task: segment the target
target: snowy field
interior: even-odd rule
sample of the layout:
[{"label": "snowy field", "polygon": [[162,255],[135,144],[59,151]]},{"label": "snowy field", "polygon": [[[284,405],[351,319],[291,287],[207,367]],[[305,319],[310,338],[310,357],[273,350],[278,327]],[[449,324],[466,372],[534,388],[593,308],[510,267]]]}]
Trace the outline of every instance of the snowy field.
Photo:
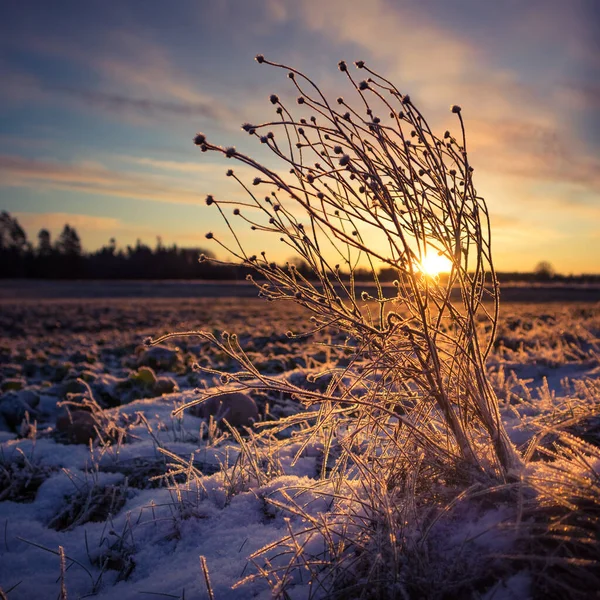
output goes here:
[{"label": "snowy field", "polygon": [[[322,332],[317,338],[288,339],[286,330],[302,331],[306,316],[302,309],[290,304],[268,304],[255,298],[144,298],[68,298],[40,299],[24,292],[17,301],[4,291],[0,307],[0,586],[8,599],[57,598],[139,599],[162,598],[197,599],[210,597],[199,556],[205,557],[215,600],[271,598],[271,588],[260,578],[237,587],[232,586],[261,567],[260,559],[248,560],[253,553],[301,524],[302,518],[277,506],[286,493],[318,477],[324,458],[320,444],[308,445],[293,465],[298,448],[288,441],[277,452],[277,466],[261,464],[262,476],[250,477],[237,463],[246,417],[260,421],[273,420],[303,410],[295,400],[282,394],[254,394],[254,405],[224,411],[233,422],[238,418],[237,436],[219,426],[224,407],[212,412],[196,408],[173,417],[173,410],[194,398],[196,388],[210,388],[217,383],[215,376],[193,368],[194,363],[227,371],[237,369],[227,356],[196,338],[180,338],[149,349],[143,339],[172,331],[195,329],[236,332],[242,347],[261,372],[309,386],[327,385],[309,376],[344,360],[344,355],[318,343],[331,341],[331,333]],[[600,405],[600,302],[503,303],[497,341],[487,367],[502,404],[502,417],[514,442],[523,449],[542,423],[560,414],[573,415]],[[436,581],[423,565],[422,577],[431,583],[421,597],[530,598],[533,582],[528,563],[509,558],[522,552],[514,528],[501,526],[507,519],[501,503],[493,501],[474,513],[457,502],[442,512],[428,532],[433,544],[430,560],[440,566]],[[469,597],[458,591],[443,594],[445,573],[457,564],[479,564],[487,554],[508,556],[495,577],[478,581]],[[575,420],[571,431],[593,445],[600,445],[600,417]],[[299,572],[283,597],[298,598],[320,597]],[[306,497],[304,505],[315,516],[331,507],[321,496]]]}]

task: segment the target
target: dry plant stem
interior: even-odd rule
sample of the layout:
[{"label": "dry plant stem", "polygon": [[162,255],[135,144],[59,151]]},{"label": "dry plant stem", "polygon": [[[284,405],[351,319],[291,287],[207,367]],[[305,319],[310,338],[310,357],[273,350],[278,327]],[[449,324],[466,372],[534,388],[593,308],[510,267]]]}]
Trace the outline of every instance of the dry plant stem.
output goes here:
[{"label": "dry plant stem", "polygon": [[59,596],[60,600],[67,600],[66,579],[65,577],[66,573],[66,564],[64,548],[61,546],[59,546],[60,570],[60,592]]},{"label": "dry plant stem", "polygon": [[209,600],[213,600],[215,599],[213,591],[210,580],[208,568],[206,559],[202,554],[200,557],[200,561],[206,587]]}]

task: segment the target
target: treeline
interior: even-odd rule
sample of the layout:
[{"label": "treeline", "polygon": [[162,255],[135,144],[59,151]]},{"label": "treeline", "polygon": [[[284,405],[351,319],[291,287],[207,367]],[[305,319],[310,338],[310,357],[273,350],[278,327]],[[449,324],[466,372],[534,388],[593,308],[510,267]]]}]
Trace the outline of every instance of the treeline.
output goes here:
[{"label": "treeline", "polygon": [[124,249],[118,248],[114,238],[106,245],[94,252],[83,252],[80,236],[74,228],[67,224],[54,242],[47,228],[40,230],[35,244],[28,240],[25,232],[16,219],[5,211],[0,214],[0,278],[86,279],[216,279],[228,280],[243,278],[250,269],[214,265],[206,261],[199,264],[198,259],[201,254],[212,256],[209,251],[198,248],[180,248],[175,245],[166,247],[158,240],[154,249],[138,241],[134,246],[128,246]]},{"label": "treeline", "polygon": [[[128,246],[124,249],[118,248],[114,238],[106,245],[94,252],[84,252],[77,230],[67,223],[55,242],[47,229],[40,229],[35,243],[30,242],[18,221],[4,210],[0,215],[0,278],[79,279],[195,279],[218,280],[244,280],[247,274],[255,272],[249,267],[217,265],[209,261],[198,262],[200,255],[213,256],[210,251],[200,248],[180,248],[176,245],[164,246],[159,238],[154,248],[138,241],[134,246]],[[566,276],[556,274],[549,263],[541,262],[532,273],[498,273],[500,281],[544,282],[550,281],[571,283],[600,282],[600,275]],[[398,274],[392,268],[383,268],[379,273],[381,282],[393,282]],[[307,265],[300,261],[295,263],[297,269],[304,276],[310,279],[313,275]],[[359,269],[354,273],[357,280],[370,280],[373,276],[366,270]]]}]

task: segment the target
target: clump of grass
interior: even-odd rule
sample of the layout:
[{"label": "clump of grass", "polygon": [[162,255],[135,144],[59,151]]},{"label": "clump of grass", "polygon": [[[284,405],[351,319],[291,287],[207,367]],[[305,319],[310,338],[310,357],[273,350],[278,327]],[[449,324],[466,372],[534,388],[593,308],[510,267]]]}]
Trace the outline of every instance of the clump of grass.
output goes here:
[{"label": "clump of grass", "polygon": [[49,522],[48,527],[60,531],[70,530],[88,522],[100,522],[105,521],[112,515],[116,514],[124,506],[128,496],[128,483],[113,485],[102,485],[98,482],[86,480],[82,486],[78,488],[76,493],[66,502],[64,507]]},{"label": "clump of grass", "polygon": [[[57,406],[66,408],[68,421],[66,421],[65,431],[56,434],[60,441],[65,442],[86,443],[97,440],[97,445],[101,447],[106,451],[113,445],[118,455],[119,447],[129,439],[128,430],[132,425],[127,418],[121,418],[118,414],[114,416],[109,416],[96,400],[89,384],[81,378],[76,381],[85,387],[85,394],[69,394],[66,400],[59,402]],[[89,417],[80,424],[77,418],[78,413],[88,413]],[[71,431],[68,425],[70,421]]]},{"label": "clump of grass", "polygon": [[33,502],[40,486],[52,473],[52,469],[47,466],[41,465],[37,462],[29,458],[18,448],[16,455],[10,458],[6,457],[3,452],[0,455],[0,501],[8,500],[16,502]]}]

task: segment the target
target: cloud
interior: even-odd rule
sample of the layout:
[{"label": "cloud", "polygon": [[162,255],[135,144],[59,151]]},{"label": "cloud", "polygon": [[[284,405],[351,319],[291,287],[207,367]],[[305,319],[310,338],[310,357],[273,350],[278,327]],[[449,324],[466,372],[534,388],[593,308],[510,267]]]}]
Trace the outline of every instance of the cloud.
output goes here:
[{"label": "cloud", "polygon": [[67,190],[82,193],[105,195],[180,204],[197,204],[202,196],[192,188],[174,184],[152,174],[117,171],[96,163],[61,163],[54,161],[24,158],[19,156],[0,155],[0,185],[18,187]]},{"label": "cloud", "polygon": [[[247,201],[247,195],[238,184],[225,176],[227,165],[211,162],[196,163],[159,160],[143,157],[124,156],[118,157],[120,161],[143,167],[149,167],[153,171],[115,170],[95,161],[63,162],[39,159],[31,159],[13,155],[0,155],[0,186],[63,190],[75,192],[173,204],[201,204],[208,193],[230,200]],[[237,175],[249,183],[255,177],[255,171],[249,165],[231,164]]]},{"label": "cloud", "polygon": [[585,145],[559,127],[517,119],[498,119],[493,121],[487,120],[473,120],[468,123],[467,141],[475,164],[491,173],[500,173],[512,177],[534,179],[547,183],[551,182],[568,184],[600,194],[600,160],[595,156],[588,154]]},{"label": "cloud", "polygon": [[318,0],[307,0],[303,2],[269,0],[269,15],[276,21],[302,22],[308,29],[319,33],[336,43],[350,43],[360,47],[375,59],[387,62],[402,74],[404,80],[417,81],[439,76],[447,79],[465,71],[469,63],[468,58],[473,49],[467,39],[458,37],[439,27],[417,9],[409,7],[407,3],[389,3],[384,0],[371,0],[368,5],[360,0],[332,0],[325,2]]},{"label": "cloud", "polygon": [[21,225],[30,230],[38,230],[44,228],[54,231],[61,230],[64,225],[68,224],[75,228],[90,231],[96,231],[111,232],[123,228],[123,224],[120,219],[112,217],[104,217],[91,215],[57,212],[35,213],[19,212],[15,212],[11,214],[18,220]]},{"label": "cloud", "polygon": [[118,113],[138,115],[152,119],[167,117],[202,118],[227,123],[235,119],[233,113],[221,104],[211,99],[193,102],[153,99],[141,97],[134,97],[97,90],[62,87],[47,87],[40,90],[45,93],[57,93],[70,98],[83,105],[95,108],[99,108],[111,114]]},{"label": "cloud", "polygon": [[212,172],[216,168],[214,163],[210,163],[185,161],[160,160],[146,157],[126,156],[120,156],[121,160],[136,164],[142,166],[151,168],[176,172],[195,174],[206,173]]},{"label": "cloud", "polygon": [[91,49],[85,47],[74,38],[55,38],[50,35],[30,39],[26,51],[46,57],[50,56],[79,67],[84,67],[96,80],[92,85],[59,85],[47,82],[31,73],[16,69],[5,63],[0,63],[0,74],[8,92],[3,95],[3,100],[17,103],[47,100],[56,97],[62,102],[66,99],[82,107],[100,110],[111,115],[130,116],[147,120],[167,118],[189,118],[207,120],[230,130],[239,128],[240,114],[221,99],[217,99],[208,93],[199,91],[191,82],[192,78],[187,74],[180,71],[161,46],[128,32],[116,30],[108,33],[101,46]]},{"label": "cloud", "polygon": [[167,119],[202,119],[223,125],[229,129],[239,129],[237,114],[221,102],[205,96],[192,101],[152,98],[141,93],[137,96],[133,96],[104,90],[61,86],[47,85],[31,76],[23,74],[5,72],[3,78],[9,92],[3,96],[3,102],[18,105],[25,103],[37,103],[54,99],[63,106],[65,99],[82,108],[101,111],[112,116],[130,117],[145,122]]}]

